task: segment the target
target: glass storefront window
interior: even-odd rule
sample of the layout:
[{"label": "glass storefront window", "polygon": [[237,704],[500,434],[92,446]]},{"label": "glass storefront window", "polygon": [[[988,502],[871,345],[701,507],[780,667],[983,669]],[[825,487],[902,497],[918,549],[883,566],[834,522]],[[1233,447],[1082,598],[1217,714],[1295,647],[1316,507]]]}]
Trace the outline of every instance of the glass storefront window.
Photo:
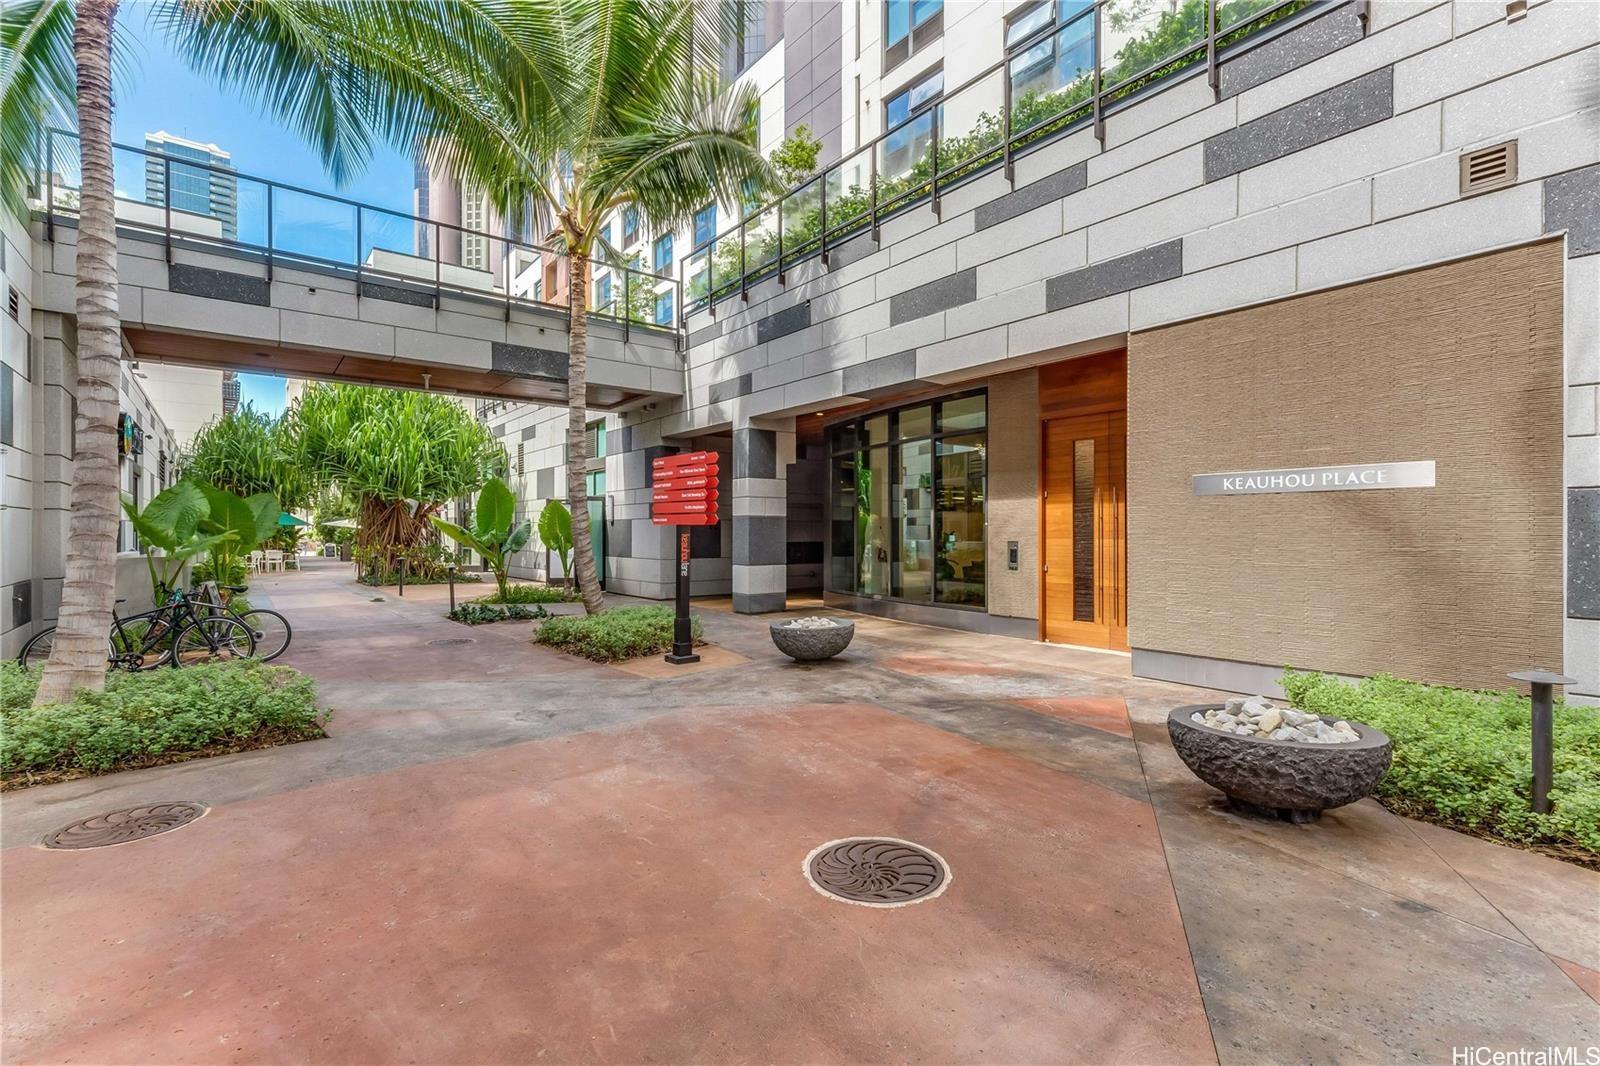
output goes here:
[{"label": "glass storefront window", "polygon": [[982,606],[984,599],[986,558],[984,524],[986,434],[967,434],[941,439],[938,444],[939,476],[937,498],[939,533],[936,572],[938,602]]},{"label": "glass storefront window", "polygon": [[828,591],[857,595],[982,608],[985,604],[986,394],[974,393],[871,415],[833,426],[829,431],[830,467]]}]

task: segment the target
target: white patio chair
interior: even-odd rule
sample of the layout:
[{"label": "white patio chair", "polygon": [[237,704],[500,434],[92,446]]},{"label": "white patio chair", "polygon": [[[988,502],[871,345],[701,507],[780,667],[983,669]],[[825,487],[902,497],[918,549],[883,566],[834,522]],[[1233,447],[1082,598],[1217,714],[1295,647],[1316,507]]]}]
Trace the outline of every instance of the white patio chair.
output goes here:
[{"label": "white patio chair", "polygon": [[278,549],[269,549],[264,552],[265,558],[265,567],[267,571],[277,571],[282,572],[284,569],[284,563],[283,552]]},{"label": "white patio chair", "polygon": [[257,573],[264,572],[266,565],[266,555],[264,551],[260,550],[256,550],[249,553],[249,568],[252,573]]}]

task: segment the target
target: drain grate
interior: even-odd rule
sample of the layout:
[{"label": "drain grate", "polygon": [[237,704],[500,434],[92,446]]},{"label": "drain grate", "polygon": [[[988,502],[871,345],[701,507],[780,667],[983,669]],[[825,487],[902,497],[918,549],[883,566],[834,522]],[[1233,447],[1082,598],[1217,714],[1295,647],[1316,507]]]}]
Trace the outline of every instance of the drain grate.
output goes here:
[{"label": "drain grate", "polygon": [[75,822],[53,832],[44,838],[43,846],[53,849],[83,849],[110,846],[164,833],[181,827],[201,817],[208,810],[203,804],[185,801],[149,804],[110,812]]},{"label": "drain grate", "polygon": [[893,838],[870,837],[836,840],[823,845],[808,855],[803,870],[809,882],[822,893],[849,902],[872,906],[893,907],[929,899],[940,894],[952,879],[948,866],[942,858],[933,852],[910,842]]},{"label": "drain grate", "polygon": [[461,637],[456,638],[442,638],[430,640],[427,643],[432,646],[446,646],[467,645],[475,642],[475,638]]}]

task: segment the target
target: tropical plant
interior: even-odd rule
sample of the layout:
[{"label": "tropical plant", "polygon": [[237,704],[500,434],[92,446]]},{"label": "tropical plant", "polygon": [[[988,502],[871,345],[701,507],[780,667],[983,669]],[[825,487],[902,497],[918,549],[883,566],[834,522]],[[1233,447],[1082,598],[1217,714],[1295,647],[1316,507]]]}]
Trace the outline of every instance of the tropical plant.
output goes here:
[{"label": "tropical plant", "polygon": [[285,413],[290,438],[296,442],[296,460],[314,483],[336,483],[343,494],[358,502],[360,518],[355,544],[384,573],[394,573],[401,560],[434,537],[429,519],[450,500],[474,493],[492,477],[506,473],[506,454],[496,438],[456,400],[439,394],[313,382]]},{"label": "tropical plant", "polygon": [[275,521],[277,504],[269,498],[246,501],[230,493],[182,479],[150,500],[141,510],[130,499],[124,498],[121,504],[141,542],[149,570],[153,596],[159,603],[174,586],[184,565],[200,554],[212,554],[212,570],[217,569],[217,553],[225,544],[253,534],[259,527],[259,509],[269,506]]},{"label": "tropical plant", "polygon": [[208,424],[198,431],[180,460],[180,474],[246,497],[259,493],[272,493],[284,510],[297,510],[310,504],[313,484],[296,461],[295,447],[283,418],[276,419],[247,405]]},{"label": "tropical plant", "polygon": [[[15,0],[0,6],[0,200],[25,219],[29,165],[45,127],[75,118],[80,149],[75,304],[78,351],[77,409],[65,564],[56,640],[36,697],[39,705],[63,702],[78,688],[101,689],[105,683],[104,637],[112,616],[119,496],[116,433],[121,346],[111,132],[113,35],[119,0]],[[411,97],[404,83],[383,75],[384,42],[336,30],[348,22],[349,5],[317,0],[162,0],[145,8],[196,66],[238,86],[299,131],[319,150],[334,177],[341,180],[367,159],[372,147],[371,124],[377,113]]]},{"label": "tropical plant", "polygon": [[480,490],[468,529],[437,516],[429,517],[435,528],[461,545],[477,552],[495,577],[502,602],[506,602],[508,590],[508,569],[512,557],[526,546],[531,536],[531,524],[526,520],[518,521],[516,517],[516,498],[503,481],[495,476]]},{"label": "tropical plant", "polygon": [[[563,575],[570,580],[572,576],[571,559],[574,547],[574,531],[571,511],[560,500],[552,499],[547,501],[539,516],[538,523],[539,540],[548,548],[556,552],[561,564]],[[586,502],[583,511],[587,510]]]},{"label": "tropical plant", "polygon": [[801,123],[775,148],[770,152],[768,158],[782,184],[789,187],[797,186],[816,174],[822,143],[814,134],[808,124]]},{"label": "tropical plant", "polygon": [[[613,608],[596,614],[576,617],[554,617],[543,623],[534,638],[536,642],[601,662],[619,661],[667,651],[674,645],[675,612],[671,606],[655,605]],[[696,616],[690,621],[694,643],[701,643],[702,629],[700,617]]]},{"label": "tropical plant", "polygon": [[278,499],[269,492],[256,493],[248,498],[208,484],[198,483],[208,505],[208,513],[200,521],[201,532],[227,535],[208,549],[209,569],[215,574],[232,574],[241,565],[248,554],[262,544],[275,538],[279,531],[278,520],[281,513]]},{"label": "tropical plant", "polygon": [[724,89],[716,80],[722,44],[738,31],[742,6],[662,0],[572,0],[490,4],[440,0],[349,5],[340,16],[362,39],[382,42],[387,54],[381,64],[370,54],[357,57],[404,91],[377,106],[386,134],[400,146],[425,145],[436,163],[483,192],[500,215],[521,219],[532,204],[573,263],[567,294],[570,315],[566,497],[575,520],[575,570],[587,610],[602,609],[586,504],[588,303],[592,259],[616,259],[601,235],[612,213],[630,204],[652,229],[684,223],[710,198],[740,203],[742,186],[776,190],[772,168],[756,149],[755,131],[747,120],[757,97],[748,83]]}]

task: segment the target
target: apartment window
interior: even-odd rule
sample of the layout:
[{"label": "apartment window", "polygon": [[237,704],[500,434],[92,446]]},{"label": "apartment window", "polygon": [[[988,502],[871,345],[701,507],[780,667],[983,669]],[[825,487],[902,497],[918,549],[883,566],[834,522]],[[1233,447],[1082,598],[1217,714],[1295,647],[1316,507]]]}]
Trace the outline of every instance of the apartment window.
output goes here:
[{"label": "apartment window", "polygon": [[905,60],[915,51],[940,37],[943,31],[943,0],[884,0],[884,71],[891,70]]},{"label": "apartment window", "polygon": [[693,221],[693,242],[695,248],[700,248],[706,245],[714,238],[717,224],[717,206],[713,201],[695,213]]},{"label": "apartment window", "polygon": [[656,325],[669,326],[673,325],[674,303],[674,291],[670,289],[658,295],[656,299],[655,319]]},{"label": "apartment window", "polygon": [[606,431],[604,419],[588,423],[586,427],[587,450],[590,460],[603,459],[606,454]]},{"label": "apartment window", "polygon": [[732,37],[723,47],[721,72],[724,78],[730,80],[744,71],[766,51],[767,12],[765,0],[730,0],[735,16],[735,28]]},{"label": "apartment window", "polygon": [[933,109],[942,93],[944,77],[942,69],[934,69],[885,102],[885,128],[890,131],[883,143],[880,173],[886,178],[897,178],[911,170],[929,151],[933,135]]},{"label": "apartment window", "polygon": [[595,291],[595,305],[597,310],[609,313],[612,300],[612,277],[608,272],[597,279]]},{"label": "apartment window", "polygon": [[622,228],[624,246],[630,244],[637,238],[639,229],[639,216],[637,208],[630,205],[624,208]]},{"label": "apartment window", "polygon": [[462,236],[462,265],[468,269],[483,270],[488,269],[489,255],[489,238],[480,231],[486,230],[487,214],[486,198],[475,190],[463,189],[462,222],[464,230],[480,232],[465,232]]},{"label": "apartment window", "polygon": [[1029,100],[1051,96],[1092,77],[1094,60],[1094,24],[1092,0],[1042,0],[1007,21],[1005,38],[1014,105],[1020,113],[1013,119],[1021,128],[1030,125]]},{"label": "apartment window", "polygon": [[982,607],[985,603],[986,393],[979,391],[873,414],[830,427],[829,522],[827,585],[830,591],[922,603]]},{"label": "apartment window", "polygon": [[670,231],[659,236],[654,243],[654,254],[653,259],[654,269],[659,273],[664,273],[670,270],[673,260],[673,235]]},{"label": "apartment window", "polygon": [[613,244],[613,233],[612,222],[608,219],[601,230],[600,236],[602,246]]}]

